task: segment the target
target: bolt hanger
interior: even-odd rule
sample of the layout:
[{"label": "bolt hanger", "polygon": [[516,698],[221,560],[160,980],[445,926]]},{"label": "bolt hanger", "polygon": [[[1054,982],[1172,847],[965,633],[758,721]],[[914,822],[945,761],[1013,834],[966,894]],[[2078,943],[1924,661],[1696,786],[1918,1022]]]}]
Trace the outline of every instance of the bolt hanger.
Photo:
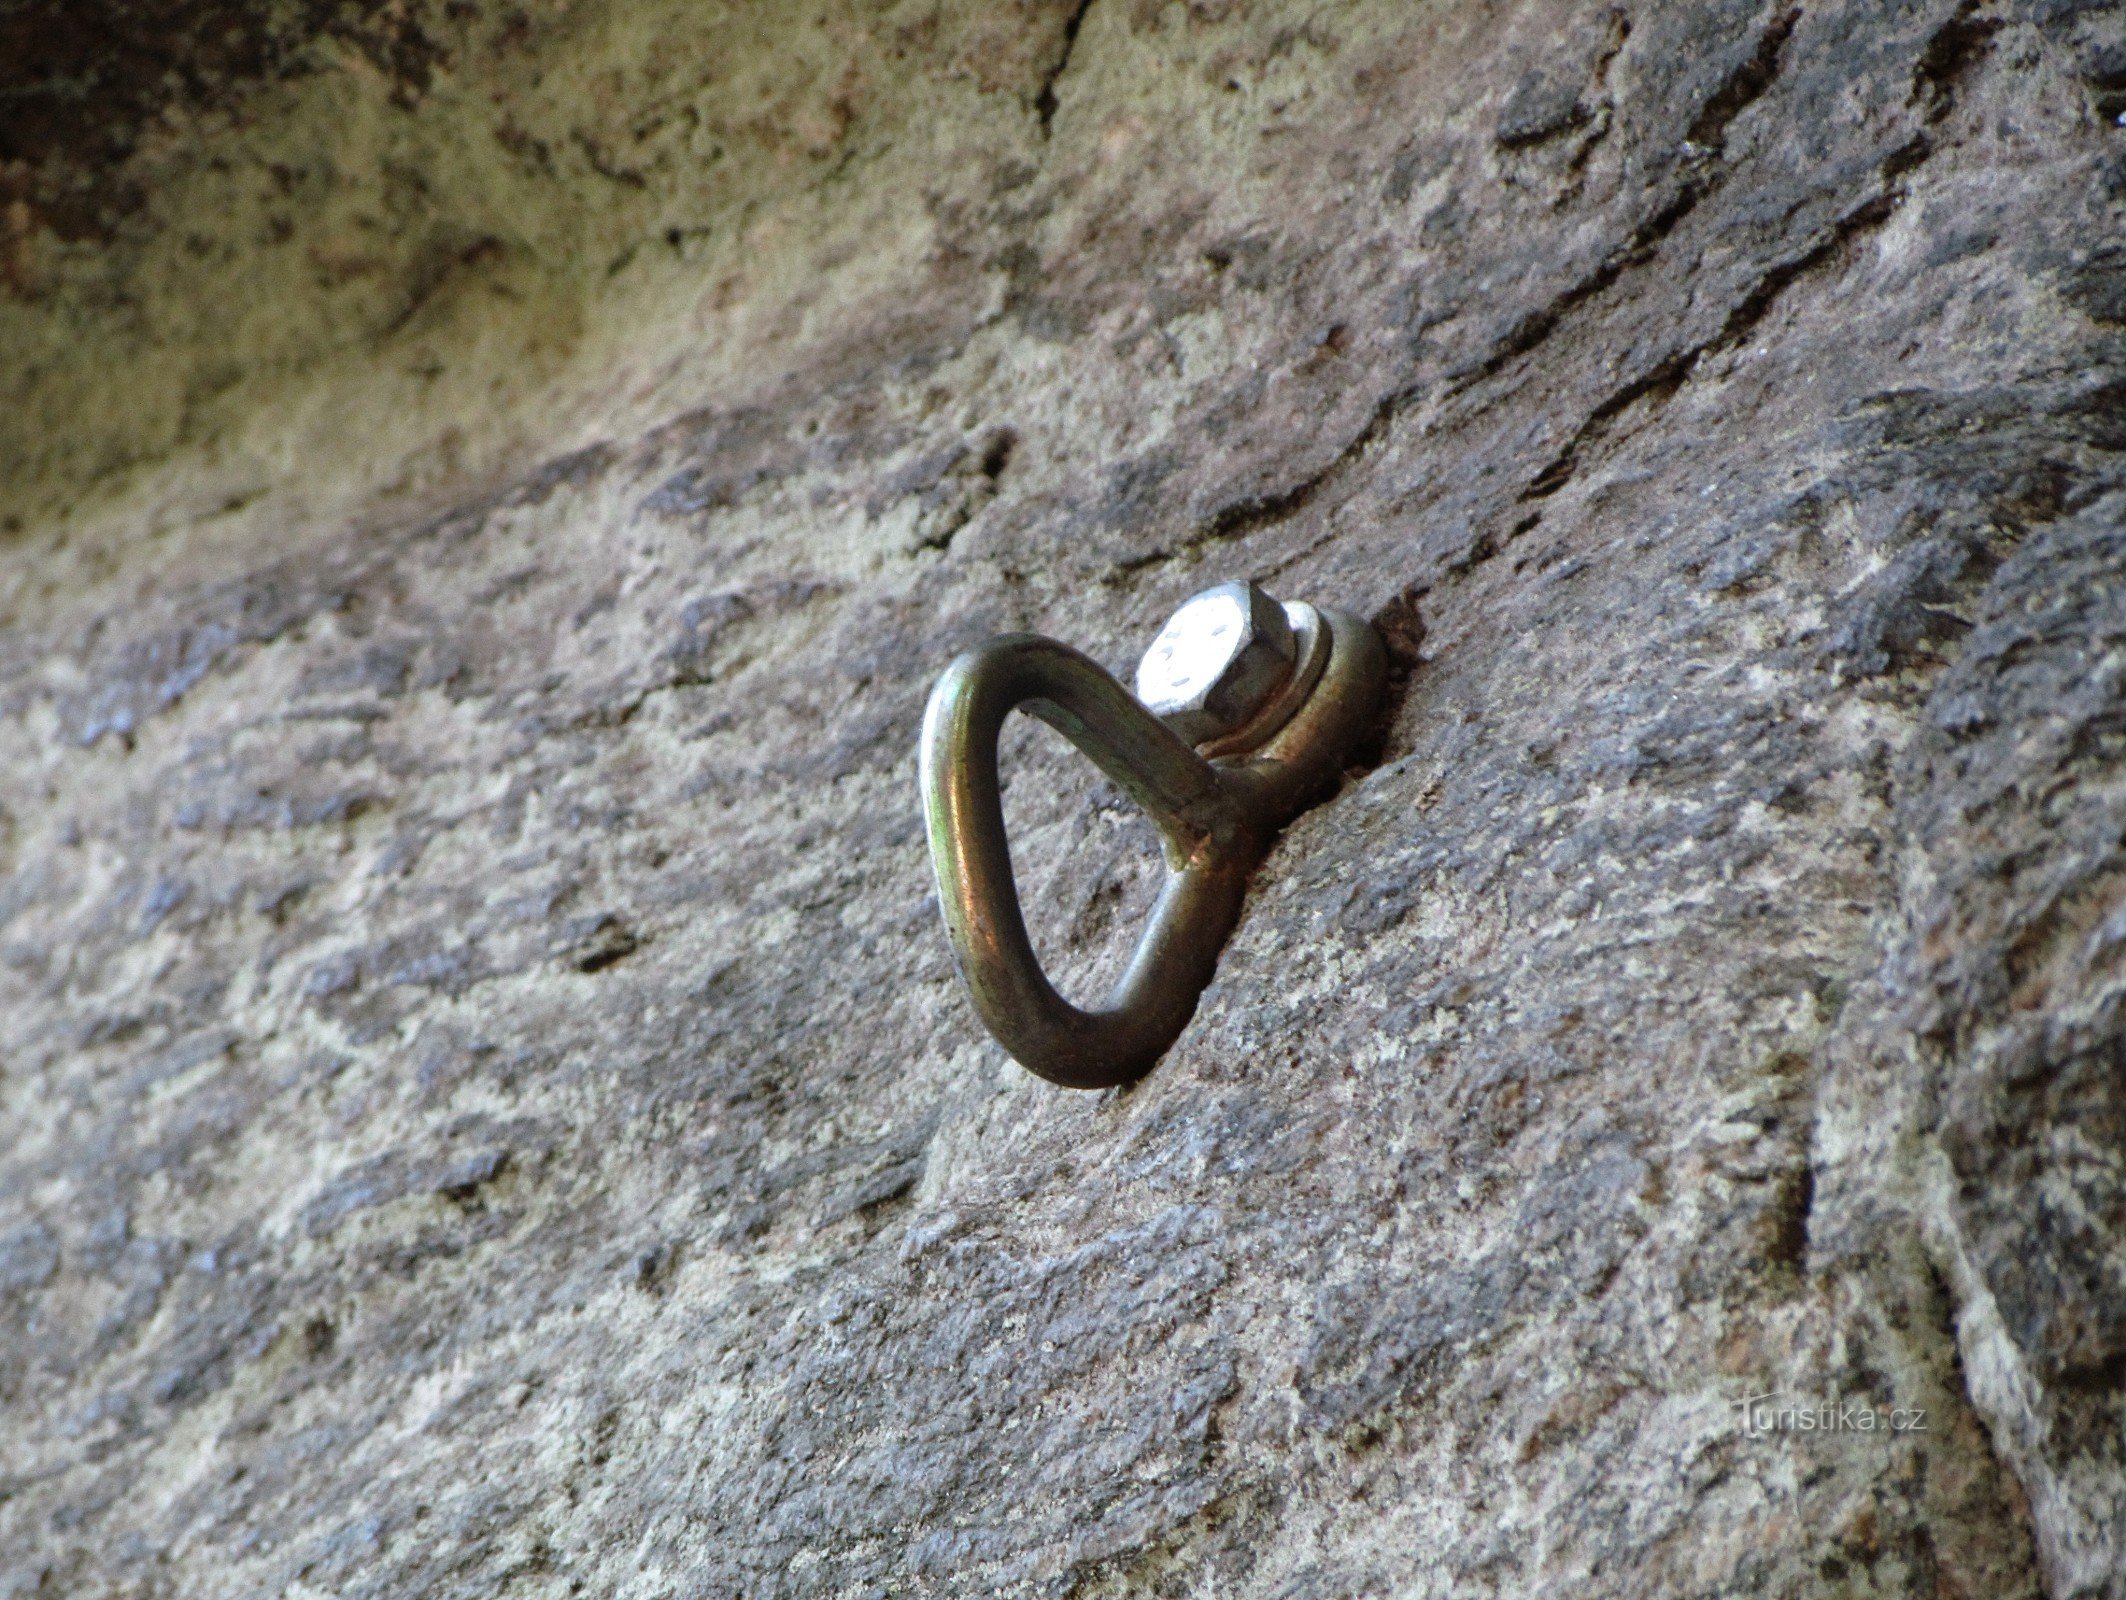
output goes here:
[{"label": "bolt hanger", "polygon": [[[1170,619],[1138,668],[1139,700],[1083,653],[1031,633],[999,635],[959,656],[941,676],[930,699],[921,736],[920,784],[945,929],[976,1010],[998,1042],[1035,1074],[1067,1087],[1100,1088],[1131,1081],[1149,1069],[1185,1028],[1239,914],[1248,877],[1286,823],[1333,786],[1343,761],[1373,719],[1386,679],[1386,654],[1372,626],[1344,612],[1297,603],[1282,607],[1252,583],[1233,582],[1193,595]],[[1086,1012],[1063,999],[1047,980],[1030,945],[1011,869],[998,774],[997,741],[1004,718],[1017,707],[1039,717],[1067,737],[1148,814],[1161,836],[1168,877],[1130,963],[1104,1009]]]}]

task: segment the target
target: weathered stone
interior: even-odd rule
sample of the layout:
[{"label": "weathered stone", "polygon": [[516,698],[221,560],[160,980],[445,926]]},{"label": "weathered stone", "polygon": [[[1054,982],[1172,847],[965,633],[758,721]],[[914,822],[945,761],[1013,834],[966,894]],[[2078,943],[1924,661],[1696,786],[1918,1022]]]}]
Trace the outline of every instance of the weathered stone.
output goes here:
[{"label": "weathered stone", "polygon": [[[2046,0],[1405,7],[1218,3],[705,7],[618,0],[598,8],[173,9],[165,75],[41,5],[0,26],[65,65],[3,135],[6,514],[16,529],[0,653],[0,1594],[2126,1595],[2126,1089],[2126,373],[2114,260],[2126,184],[2118,8]],[[913,786],[916,725],[936,670],[991,631],[1049,631],[1122,671],[1180,597],[1231,575],[1377,617],[1398,659],[1398,705],[1365,765],[1279,842],[1188,1033],[1138,1086],[1071,1096],[1013,1068],[973,1023],[940,933]],[[1157,887],[1150,830],[1058,738],[1030,723],[1006,735],[1007,809],[1036,943],[1070,994],[1103,992]],[[1925,1413],[1922,1430],[1746,1433],[1736,1402],[1760,1394]]]}]

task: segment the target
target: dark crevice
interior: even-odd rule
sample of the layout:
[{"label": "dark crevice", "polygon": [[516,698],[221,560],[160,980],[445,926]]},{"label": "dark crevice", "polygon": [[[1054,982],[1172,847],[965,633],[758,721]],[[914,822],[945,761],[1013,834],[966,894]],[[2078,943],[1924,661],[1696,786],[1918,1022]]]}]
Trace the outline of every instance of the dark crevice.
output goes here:
[{"label": "dark crevice", "polygon": [[[1278,492],[1232,501],[1214,511],[1177,543],[1115,564],[1115,576],[1124,576],[1211,544],[1233,539],[1284,519],[1303,509],[1323,488],[1385,435],[1397,416],[1423,392],[1423,385],[1412,383],[1394,388],[1378,399],[1365,421],[1323,466]],[[1458,394],[1498,372],[1511,360],[1540,344],[1572,310],[1611,286],[1626,268],[1646,260],[1708,191],[1702,185],[1687,185],[1635,228],[1624,245],[1588,276],[1518,322],[1477,367],[1455,377],[1445,392]]]},{"label": "dark crevice", "polygon": [[1602,433],[1613,418],[1642,399],[1652,398],[1657,404],[1665,402],[1680,387],[1701,355],[1712,346],[1707,344],[1674,353],[1643,374],[1617,388],[1591,409],[1585,422],[1575,432],[1566,449],[1540,470],[1518,497],[1522,502],[1552,496],[1569,482],[1577,470],[1580,451]]},{"label": "dark crevice", "polygon": [[620,963],[640,949],[642,938],[612,913],[597,913],[576,921],[564,930],[565,952],[569,963],[576,971],[587,974],[600,973]]},{"label": "dark crevice", "polygon": [[590,974],[601,972],[625,959],[638,946],[631,940],[623,940],[601,948],[577,961],[576,968],[579,972]]},{"label": "dark crevice", "polygon": [[492,1184],[510,1169],[511,1155],[506,1150],[481,1154],[459,1163],[446,1176],[446,1181],[435,1190],[438,1195],[460,1206],[469,1206],[479,1199],[481,1190]]},{"label": "dark crevice", "polygon": [[[1323,466],[1276,493],[1248,497],[1218,508],[1175,544],[1114,564],[1114,576],[1122,577],[1208,545],[1234,539],[1297,513],[1387,432],[1397,417],[1423,390],[1414,382],[1389,391],[1377,401],[1363,424]],[[1706,183],[1687,183],[1634,229],[1625,243],[1590,274],[1517,322],[1479,365],[1455,376],[1445,392],[1458,395],[1488,378],[1545,340],[1568,314],[1615,283],[1626,269],[1647,260],[1711,189]],[[1704,346],[1669,359],[1598,404],[1567,450],[1537,480],[1553,479],[1546,488],[1524,492],[1522,500],[1553,492],[1571,478],[1573,453],[1595,427],[1652,391],[1674,392]]]},{"label": "dark crevice", "polygon": [[[1479,364],[1456,375],[1450,392],[1458,393],[1486,380],[1548,338],[1572,311],[1609,289],[1627,269],[1644,263],[1719,184],[1718,169],[1690,174],[1659,208],[1637,225],[1622,245],[1598,264],[1592,272],[1519,320]],[[1768,90],[1777,77],[1784,48],[1802,14],[1798,6],[1778,15],[1760,37],[1757,49],[1708,100],[1688,131],[1691,144],[1716,149],[1733,121]]]},{"label": "dark crevice", "polygon": [[1685,183],[1656,211],[1635,227],[1623,245],[1603,260],[1593,271],[1517,321],[1480,362],[1453,375],[1448,394],[1459,394],[1498,374],[1507,364],[1545,341],[1572,311],[1610,288],[1628,268],[1644,263],[1711,190],[1708,183],[1695,181]]},{"label": "dark crevice", "polygon": [[1120,578],[1202,547],[1238,538],[1261,527],[1279,522],[1303,509],[1333,479],[1364,455],[1367,449],[1384,435],[1398,413],[1416,396],[1415,385],[1394,389],[1377,400],[1366,420],[1325,464],[1282,490],[1227,503],[1212,512],[1176,543],[1114,564],[1113,575]]},{"label": "dark crevice", "polygon": [[1420,651],[1426,629],[1419,611],[1419,599],[1426,591],[1412,586],[1402,591],[1372,620],[1389,654],[1389,671],[1372,719],[1345,756],[1341,771],[1346,783],[1355,782],[1382,766],[1395,751],[1395,735],[1415,676],[1425,663]]},{"label": "dark crevice", "polygon": [[1057,83],[1069,66],[1084,19],[1092,4],[1092,0],[1077,0],[1065,22],[1061,47],[1056,59],[1045,74],[1034,101],[1040,131],[1044,138],[1048,136],[1058,104],[1055,91]]},{"label": "dark crevice", "polygon": [[1800,17],[1800,7],[1791,8],[1774,18],[1764,31],[1752,56],[1736,68],[1707,101],[1691,124],[1687,138],[1701,148],[1720,149],[1728,129],[1737,117],[1764,94],[1778,75],[1783,50]]},{"label": "dark crevice", "polygon": [[[1645,262],[1716,186],[1716,177],[1692,176],[1634,228],[1624,242],[1587,275],[1514,323],[1479,363],[1452,376],[1446,393],[1456,395],[1486,380],[1545,341],[1572,312],[1613,286],[1627,269]],[[1411,383],[1383,395],[1359,430],[1324,466],[1281,491],[1233,502],[1217,509],[1178,544],[1117,564],[1116,576],[1123,576],[1188,551],[1240,536],[1293,515],[1312,501],[1322,488],[1384,435],[1397,416],[1422,390]],[[1802,13],[1797,7],[1779,14],[1760,37],[1757,50],[1715,93],[1692,126],[1693,142],[1719,139],[1736,116],[1764,94],[1776,77],[1783,49]],[[1670,361],[1605,401],[1589,421],[1596,425],[1653,390],[1678,386],[1696,352]],[[1556,477],[1542,493],[1552,493],[1572,476],[1571,449],[1545,470]],[[1066,36],[1072,40],[1086,7],[1079,7]],[[1044,88],[1043,101],[1053,107],[1052,88]],[[1629,32],[1626,26],[1617,32],[1616,49]]]},{"label": "dark crevice", "polygon": [[1443,563],[1442,575],[1446,577],[1460,577],[1487,563],[1497,556],[1503,545],[1519,534],[1535,526],[1539,518],[1524,518],[1509,531],[1506,540],[1502,542],[1491,530],[1483,532],[1459,555]]},{"label": "dark crevice", "polygon": [[1664,402],[1683,383],[1690,367],[1703,352],[1702,348],[1677,353],[1655,365],[1652,369],[1614,391],[1590,411],[1589,422],[1595,425],[1604,424],[1645,397]]},{"label": "dark crevice", "polygon": [[1539,472],[1518,498],[1523,501],[1550,496],[1565,485],[1570,479],[1577,465],[1570,454],[1561,454]]},{"label": "dark crevice", "polygon": [[1403,589],[1371,618],[1388,654],[1392,669],[1407,674],[1422,661],[1422,646],[1428,630],[1422,616],[1421,603],[1430,590],[1425,586],[1414,584]]},{"label": "dark crevice", "polygon": [[[1545,465],[1517,498],[1522,502],[1546,498],[1572,481],[1582,453],[1618,415],[1645,398],[1663,403],[1680,388],[1703,355],[1735,346],[1760,322],[1787,287],[1844,248],[1855,237],[1882,225],[1904,199],[1897,181],[1926,160],[1933,148],[1927,136],[1917,134],[1886,156],[1878,169],[1883,190],[1844,216],[1800,254],[1768,271],[1732,308],[1713,338],[1670,355],[1596,403],[1565,448]],[[1690,176],[1590,273],[1517,321],[1478,364],[1451,375],[1445,394],[1455,396],[1490,378],[1549,338],[1571,313],[1612,287],[1626,270],[1644,263],[1720,183],[1719,169]],[[1176,544],[1115,564],[1117,579],[1211,544],[1237,538],[1297,513],[1386,433],[1396,418],[1423,390],[1411,382],[1382,395],[1359,430],[1320,468],[1276,493],[1253,496],[1221,506]],[[1754,52],[1709,99],[1690,129],[1693,143],[1717,143],[1741,112],[1764,95],[1777,78],[1783,54],[1803,11],[1797,6],[1781,12],[1765,29]],[[1972,20],[1969,5],[1932,38],[1915,71],[1915,85],[1939,86],[1942,95],[1967,72],[1995,26]],[[1525,519],[1501,541],[1484,534],[1453,571],[1479,566],[1531,524]],[[1946,106],[1929,112],[1931,121],[1946,113]]]},{"label": "dark crevice", "polygon": [[1838,220],[1824,239],[1800,255],[1771,269],[1731,310],[1718,335],[1708,344],[1707,349],[1726,348],[1740,342],[1768,312],[1774,302],[1793,282],[1824,263],[1859,236],[1883,226],[1904,199],[1903,192],[1892,188],[1875,196]]},{"label": "dark crevice", "polygon": [[1600,436],[1612,419],[1644,398],[1663,403],[1678,390],[1703,356],[1741,344],[1790,285],[1841,252],[1854,239],[1885,224],[1904,198],[1894,179],[1922,162],[1931,149],[1923,138],[1915,138],[1886,157],[1880,170],[1888,187],[1839,219],[1820,238],[1796,256],[1771,268],[1731,307],[1719,330],[1708,340],[1671,354],[1639,376],[1618,387],[1592,408],[1563,451],[1541,469],[1518,498],[1523,501],[1551,496],[1572,479],[1584,448]]},{"label": "dark crevice", "polygon": [[1885,182],[1893,182],[1922,164],[1932,152],[1932,143],[1924,135],[1916,135],[1884,160],[1881,170]]},{"label": "dark crevice", "polygon": [[1611,12],[1608,21],[1608,36],[1606,44],[1596,61],[1592,77],[1592,86],[1597,95],[1604,95],[1608,88],[1612,65],[1630,39],[1632,28],[1631,19],[1627,13],[1619,9]]},{"label": "dark crevice", "polygon": [[979,461],[979,469],[983,477],[994,483],[1000,480],[1010,461],[1018,443],[1018,437],[1015,431],[1007,427],[998,429],[988,438]]},{"label": "dark crevice", "polygon": [[2109,1396],[2126,1387],[2126,1350],[2112,1350],[2090,1360],[2062,1366],[2055,1373],[2054,1380],[2062,1389],[2093,1396]]},{"label": "dark crevice", "polygon": [[1593,125],[1578,142],[1566,164],[1567,182],[1556,204],[1560,207],[1578,198],[1584,186],[1586,172],[1594,153],[1607,139],[1614,125],[1614,103],[1609,91],[1612,66],[1631,37],[1631,21],[1621,9],[1610,12],[1608,40],[1593,69],[1590,92],[1594,108],[1592,113]]},{"label": "dark crevice", "polygon": [[1914,68],[1911,102],[1933,124],[1945,119],[1965,79],[1987,52],[1992,35],[2002,26],[1998,20],[1977,17],[1978,0],[1965,0],[1949,21],[1930,38]]},{"label": "dark crevice", "polygon": [[1806,1273],[1815,1193],[1815,1172],[1805,1161],[1778,1182],[1771,1219],[1769,1256],[1774,1263],[1788,1267],[1797,1273]]}]

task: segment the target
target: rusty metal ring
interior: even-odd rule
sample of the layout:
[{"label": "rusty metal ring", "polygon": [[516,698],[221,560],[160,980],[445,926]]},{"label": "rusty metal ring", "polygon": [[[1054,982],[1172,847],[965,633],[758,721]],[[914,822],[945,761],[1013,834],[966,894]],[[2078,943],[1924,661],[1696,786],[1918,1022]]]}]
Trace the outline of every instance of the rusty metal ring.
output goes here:
[{"label": "rusty metal ring", "polygon": [[[1375,630],[1358,618],[1324,608],[1329,657],[1304,701],[1254,750],[1209,761],[1179,738],[1100,666],[1067,645],[1029,633],[998,636],[961,655],[944,671],[929,701],[920,744],[920,783],[945,928],[975,1007],[992,1033],[1016,1059],[1043,1078],[1068,1087],[1101,1088],[1131,1081],[1149,1069],[1185,1028],[1242,908],[1248,878],[1286,822],[1336,781],[1343,759],[1371,722],[1386,675],[1386,659]],[[1103,1009],[1088,1012],[1069,1003],[1048,983],[1028,938],[1012,871],[1001,802],[997,742],[1006,715],[1020,707],[1057,729],[1144,809],[1160,834],[1168,871],[1164,888],[1126,971]]]}]

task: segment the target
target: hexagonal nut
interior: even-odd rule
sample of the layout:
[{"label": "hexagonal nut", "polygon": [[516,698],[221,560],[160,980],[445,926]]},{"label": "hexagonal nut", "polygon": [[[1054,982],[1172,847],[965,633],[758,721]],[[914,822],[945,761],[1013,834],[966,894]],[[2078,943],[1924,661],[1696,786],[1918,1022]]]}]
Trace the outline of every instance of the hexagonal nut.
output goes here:
[{"label": "hexagonal nut", "polygon": [[1234,580],[1203,591],[1189,598],[1170,618],[1140,662],[1135,679],[1136,697],[1192,746],[1224,735],[1242,726],[1272,697],[1295,665],[1296,641],[1284,607],[1253,582]]}]

